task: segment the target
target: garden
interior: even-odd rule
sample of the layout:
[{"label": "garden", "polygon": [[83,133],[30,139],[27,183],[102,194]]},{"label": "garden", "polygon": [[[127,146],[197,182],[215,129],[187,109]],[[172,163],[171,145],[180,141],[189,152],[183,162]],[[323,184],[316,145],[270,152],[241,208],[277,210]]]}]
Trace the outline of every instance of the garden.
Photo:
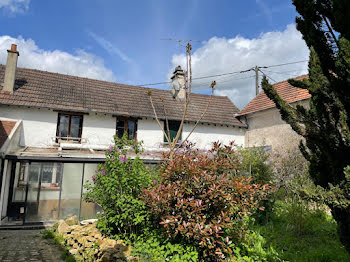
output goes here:
[{"label": "garden", "polygon": [[96,223],[80,226],[70,221],[58,223],[52,230],[43,232],[46,238],[52,238],[63,247],[65,261],[243,261],[350,261],[350,257],[339,240],[336,224],[327,205],[318,198],[313,197],[317,189],[308,175],[308,165],[298,149],[278,154],[266,152],[262,148],[245,149],[236,147],[233,143],[226,145],[216,142],[209,151],[198,150],[192,143],[186,143],[176,151],[172,159],[165,153],[161,164],[154,166],[144,164],[140,157],[142,150],[141,143],[115,137],[115,144],[106,151],[106,162],[100,166],[92,181],[84,186],[87,190],[85,199],[100,205],[103,209]]}]

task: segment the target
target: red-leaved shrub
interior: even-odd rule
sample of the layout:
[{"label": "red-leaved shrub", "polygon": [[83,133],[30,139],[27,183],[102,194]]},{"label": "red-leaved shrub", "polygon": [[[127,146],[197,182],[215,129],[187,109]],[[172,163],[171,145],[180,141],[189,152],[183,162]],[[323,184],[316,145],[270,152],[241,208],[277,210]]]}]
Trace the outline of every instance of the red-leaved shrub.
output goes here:
[{"label": "red-leaved shrub", "polygon": [[202,259],[210,261],[224,261],[233,254],[230,247],[234,233],[242,230],[242,220],[245,215],[249,215],[259,207],[259,202],[266,194],[270,187],[266,185],[252,183],[250,178],[236,175],[239,168],[239,161],[232,143],[227,147],[219,143],[214,143],[212,149],[207,152],[202,152],[192,148],[192,145],[187,145],[182,151],[175,154],[173,161],[165,161],[161,168],[162,175],[159,182],[143,192],[143,198],[153,214],[166,231],[169,238],[196,246]]}]

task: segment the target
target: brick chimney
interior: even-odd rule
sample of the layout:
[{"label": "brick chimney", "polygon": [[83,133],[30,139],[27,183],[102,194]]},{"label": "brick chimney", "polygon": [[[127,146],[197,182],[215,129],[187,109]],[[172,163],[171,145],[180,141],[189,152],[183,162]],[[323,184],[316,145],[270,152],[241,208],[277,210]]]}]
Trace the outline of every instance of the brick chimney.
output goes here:
[{"label": "brick chimney", "polygon": [[19,54],[17,50],[17,45],[13,44],[12,44],[10,50],[7,50],[8,54],[5,72],[5,74],[2,92],[8,92],[12,94],[14,92],[15,86],[15,78],[17,66],[17,62]]},{"label": "brick chimney", "polygon": [[177,66],[171,78],[172,93],[174,98],[181,101],[185,100],[186,96],[185,81],[185,73],[182,69],[181,66]]}]

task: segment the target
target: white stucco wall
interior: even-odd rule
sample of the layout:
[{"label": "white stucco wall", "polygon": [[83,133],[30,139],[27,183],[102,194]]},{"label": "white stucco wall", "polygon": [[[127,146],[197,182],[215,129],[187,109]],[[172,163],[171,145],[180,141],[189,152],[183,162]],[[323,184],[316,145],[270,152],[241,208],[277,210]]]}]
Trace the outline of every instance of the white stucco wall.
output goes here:
[{"label": "white stucco wall", "polygon": [[86,138],[86,143],[90,145],[94,145],[107,146],[113,143],[113,137],[116,133],[116,118],[110,115],[97,114],[91,114],[87,115],[84,115],[83,124],[82,134],[82,138]]},{"label": "white stucco wall", "polygon": [[[57,126],[57,121],[58,113],[51,110],[8,106],[0,106],[0,113],[1,117],[7,118],[10,120],[22,120],[22,126],[20,142],[20,146],[41,147],[50,147],[55,145],[55,141]],[[83,144],[88,145],[93,145],[106,146],[106,147],[112,143],[115,132],[116,118],[110,115],[98,114],[91,113],[91,114],[83,116],[83,128],[82,132]]]},{"label": "white stucco wall", "polygon": [[[245,129],[236,127],[228,126],[230,127],[218,125],[216,126],[212,124],[199,124],[194,131],[190,136],[188,140],[196,144],[196,147],[204,149],[209,149],[214,141],[219,141],[227,145],[230,141],[234,141],[237,145],[244,146],[244,141]],[[159,150],[163,148],[163,134],[159,126],[155,120],[151,119],[143,119],[138,121],[138,131],[137,135],[138,141],[143,141],[143,144],[146,150]],[[193,123],[186,123],[183,128],[182,139],[185,139],[189,133],[192,129],[194,125]]]},{"label": "white stucco wall", "polygon": [[46,109],[38,109],[21,107],[7,106],[0,106],[0,113],[1,117],[3,117],[15,120],[21,120],[24,122],[22,124],[23,130],[20,141],[20,146],[46,147],[52,146],[56,135],[57,121],[57,113]]},{"label": "white stucco wall", "polygon": [[[243,146],[244,142],[245,129],[236,127],[228,126],[230,127],[218,125],[209,124],[211,125],[205,124],[199,124],[194,131],[190,136],[188,140],[191,142],[195,143],[198,148],[207,149],[211,147],[212,143],[218,141],[224,144],[228,144],[232,141],[234,141],[236,145]],[[185,139],[195,124],[185,124],[183,131],[182,138]]]},{"label": "white stucco wall", "polygon": [[[40,109],[9,106],[0,106],[0,116],[6,118],[16,120],[22,120],[20,146],[41,147],[51,147],[56,145],[55,140],[57,125],[58,112],[46,109]],[[116,131],[116,118],[110,115],[92,113],[83,116],[82,142],[82,146],[87,147],[107,147],[113,143],[113,137]],[[226,144],[233,140],[238,145],[243,145],[245,129],[236,127],[207,124],[199,124],[188,140],[194,142],[198,148],[208,149],[214,141],[220,141]],[[143,146],[147,150],[157,150],[164,149],[163,142],[163,134],[155,119],[138,119],[138,124],[137,139],[144,142]],[[185,123],[183,130],[182,139],[186,138],[194,124]]]},{"label": "white stucco wall", "polygon": [[159,126],[156,121],[157,120],[149,119],[142,119],[138,121],[137,141],[143,141],[143,147],[147,150],[158,150],[162,148],[163,138],[163,134]]}]

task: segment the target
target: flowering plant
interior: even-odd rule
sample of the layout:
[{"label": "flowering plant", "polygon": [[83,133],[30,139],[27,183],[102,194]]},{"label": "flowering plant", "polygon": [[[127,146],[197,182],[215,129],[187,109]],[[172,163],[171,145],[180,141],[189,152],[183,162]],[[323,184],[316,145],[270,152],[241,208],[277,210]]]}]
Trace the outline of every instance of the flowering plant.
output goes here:
[{"label": "flowering plant", "polygon": [[107,234],[113,234],[120,235],[125,238],[130,238],[141,232],[143,227],[147,224],[149,217],[144,202],[138,198],[143,189],[149,187],[153,181],[152,174],[152,170],[147,168],[145,164],[140,160],[139,155],[141,151],[141,144],[134,141],[129,141],[125,135],[120,140],[116,135],[114,138],[114,145],[110,146],[106,153],[106,159],[105,163],[100,165],[97,173],[93,178],[93,183],[84,186],[88,189],[85,197],[88,201],[98,203],[104,210],[98,221],[98,227]]}]

